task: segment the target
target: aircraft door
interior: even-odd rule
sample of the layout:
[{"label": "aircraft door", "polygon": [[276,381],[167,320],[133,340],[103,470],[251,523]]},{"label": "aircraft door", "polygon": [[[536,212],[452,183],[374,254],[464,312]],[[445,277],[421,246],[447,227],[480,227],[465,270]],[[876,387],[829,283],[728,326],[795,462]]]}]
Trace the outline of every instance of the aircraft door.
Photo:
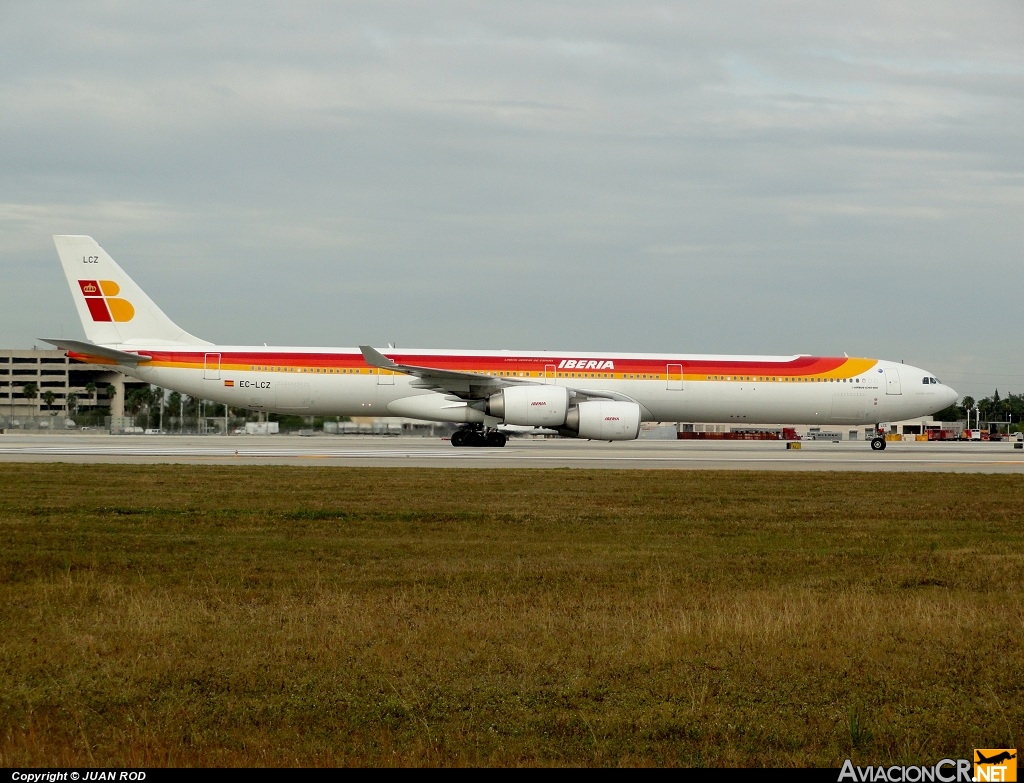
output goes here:
[{"label": "aircraft door", "polygon": [[897,368],[885,368],[886,392],[887,395],[902,395],[899,372]]},{"label": "aircraft door", "polygon": [[552,364],[546,364],[544,367],[544,384],[554,384],[556,377],[556,366]]},{"label": "aircraft door", "polygon": [[279,381],[276,385],[276,407],[282,409],[304,410],[310,408],[311,398],[311,383],[302,381]]},{"label": "aircraft door", "polygon": [[221,378],[221,353],[206,353],[204,361],[204,372],[203,379],[218,380]]},{"label": "aircraft door", "polygon": [[269,391],[251,388],[248,394],[248,400],[247,407],[254,409],[262,409],[266,408],[271,400]]},{"label": "aircraft door", "polygon": [[395,381],[395,374],[393,370],[389,370],[382,368],[377,368],[377,385],[394,385]]},{"label": "aircraft door", "polygon": [[683,371],[682,364],[668,364],[666,368],[667,390],[683,390]]},{"label": "aircraft door", "polygon": [[865,420],[868,399],[866,394],[860,393],[847,392],[847,393],[833,393],[831,413],[830,419],[855,423],[859,423]]}]

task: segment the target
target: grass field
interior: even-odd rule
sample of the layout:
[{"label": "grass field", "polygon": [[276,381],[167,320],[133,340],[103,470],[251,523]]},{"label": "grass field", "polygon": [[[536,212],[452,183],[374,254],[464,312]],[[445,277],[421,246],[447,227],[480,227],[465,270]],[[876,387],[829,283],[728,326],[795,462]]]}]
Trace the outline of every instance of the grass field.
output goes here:
[{"label": "grass field", "polygon": [[927,763],[980,748],[1020,747],[1024,714],[1024,477],[987,475],[536,470],[435,470],[89,465],[0,465],[0,766],[101,765],[811,765]]}]

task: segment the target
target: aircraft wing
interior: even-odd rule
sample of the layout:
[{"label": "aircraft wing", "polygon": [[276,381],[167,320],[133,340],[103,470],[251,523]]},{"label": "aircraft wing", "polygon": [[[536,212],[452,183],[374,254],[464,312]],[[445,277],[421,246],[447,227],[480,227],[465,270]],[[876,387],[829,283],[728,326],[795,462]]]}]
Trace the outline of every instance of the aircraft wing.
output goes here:
[{"label": "aircraft wing", "polygon": [[[397,363],[370,346],[359,346],[364,358],[368,365],[416,377],[413,386],[455,396],[461,399],[485,399],[503,388],[518,385],[539,385],[538,381],[508,377],[496,377],[483,374]],[[582,399],[594,398],[630,402],[638,402],[631,397],[617,392],[572,387],[568,387],[573,396]]]},{"label": "aircraft wing", "polygon": [[418,381],[412,382],[414,387],[428,389],[442,393],[452,394],[462,399],[485,399],[502,388],[514,385],[531,384],[530,380],[496,377],[483,374],[404,364],[398,364],[370,346],[359,346],[365,360],[368,365],[416,377]]},{"label": "aircraft wing", "polygon": [[152,357],[142,354],[128,353],[82,341],[60,338],[39,338],[43,341],[64,350],[77,354],[109,360],[105,363],[111,366],[121,366],[136,367],[141,363],[150,361]]}]

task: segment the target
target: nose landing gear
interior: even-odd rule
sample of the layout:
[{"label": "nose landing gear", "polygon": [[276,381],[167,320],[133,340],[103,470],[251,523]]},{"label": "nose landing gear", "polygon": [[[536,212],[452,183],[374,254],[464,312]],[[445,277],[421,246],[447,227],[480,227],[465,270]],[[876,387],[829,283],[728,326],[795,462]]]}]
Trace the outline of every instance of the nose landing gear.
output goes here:
[{"label": "nose landing gear", "polygon": [[505,447],[507,440],[507,436],[496,429],[486,429],[481,425],[470,425],[454,432],[451,437],[451,442],[454,447]]},{"label": "nose landing gear", "polygon": [[876,423],[875,428],[875,433],[870,442],[871,450],[880,451],[886,449],[886,441],[882,433],[880,426]]}]

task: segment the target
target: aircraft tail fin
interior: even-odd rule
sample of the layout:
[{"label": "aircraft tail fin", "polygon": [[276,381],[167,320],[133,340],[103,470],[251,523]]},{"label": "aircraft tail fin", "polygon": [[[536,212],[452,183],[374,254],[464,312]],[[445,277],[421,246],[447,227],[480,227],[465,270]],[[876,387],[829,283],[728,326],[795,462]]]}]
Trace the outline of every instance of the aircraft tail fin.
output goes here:
[{"label": "aircraft tail fin", "polygon": [[172,321],[91,237],[79,235],[57,235],[53,237],[86,337],[95,344],[106,345],[157,344],[210,344],[187,332]]}]

